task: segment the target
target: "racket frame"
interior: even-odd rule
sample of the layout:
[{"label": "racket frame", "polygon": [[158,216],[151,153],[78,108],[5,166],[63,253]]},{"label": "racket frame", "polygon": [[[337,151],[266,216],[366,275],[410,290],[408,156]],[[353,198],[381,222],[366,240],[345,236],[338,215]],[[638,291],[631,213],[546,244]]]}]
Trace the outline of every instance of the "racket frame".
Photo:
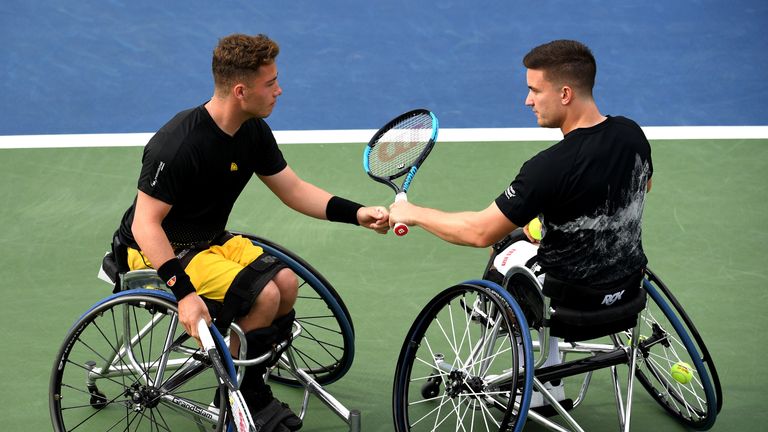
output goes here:
[{"label": "racket frame", "polygon": [[[387,185],[394,190],[397,196],[402,196],[407,193],[413,178],[423,162],[432,150],[436,141],[439,128],[439,123],[437,117],[429,110],[423,108],[419,108],[403,113],[391,120],[377,131],[368,143],[364,152],[363,159],[364,169],[368,176],[376,181]],[[427,114],[431,116],[432,120],[432,134],[426,146],[412,164],[404,167],[399,171],[389,176],[376,176],[370,172],[369,159],[370,153],[377,144],[379,139],[395,125],[410,117],[422,114]],[[402,186],[395,185],[394,180],[404,175],[407,174],[403,182]]]},{"label": "racket frame", "polygon": [[[363,164],[365,172],[375,181],[385,184],[394,190],[395,194],[395,201],[407,201],[407,192],[410,186],[412,180],[423,162],[430,153],[436,142],[439,126],[438,118],[429,110],[423,108],[419,108],[404,113],[391,120],[377,131],[368,143],[365,149],[363,157]],[[378,176],[371,173],[369,161],[371,151],[375,148],[378,143],[380,138],[389,131],[397,124],[411,117],[427,114],[432,118],[432,133],[425,147],[415,160],[409,165],[404,165],[400,171],[388,176]],[[393,231],[398,236],[405,236],[408,232],[408,226],[399,222],[395,224]],[[401,186],[396,185],[393,180],[407,174]]]}]

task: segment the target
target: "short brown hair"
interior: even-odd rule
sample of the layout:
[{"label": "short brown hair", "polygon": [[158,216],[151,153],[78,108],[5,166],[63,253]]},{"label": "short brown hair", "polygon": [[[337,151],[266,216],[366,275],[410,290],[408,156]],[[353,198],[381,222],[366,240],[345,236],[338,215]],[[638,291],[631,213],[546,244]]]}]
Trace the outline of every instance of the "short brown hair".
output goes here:
[{"label": "short brown hair", "polygon": [[218,88],[231,86],[237,81],[257,72],[260,66],[273,63],[279,52],[279,45],[262,33],[254,36],[242,34],[233,34],[220,39],[213,53],[212,68],[215,86]]},{"label": "short brown hair", "polygon": [[532,49],[523,59],[524,66],[529,69],[542,70],[548,80],[560,84],[568,84],[586,91],[591,95],[595,80],[596,72],[596,61],[590,49],[582,43],[574,40],[555,40]]}]

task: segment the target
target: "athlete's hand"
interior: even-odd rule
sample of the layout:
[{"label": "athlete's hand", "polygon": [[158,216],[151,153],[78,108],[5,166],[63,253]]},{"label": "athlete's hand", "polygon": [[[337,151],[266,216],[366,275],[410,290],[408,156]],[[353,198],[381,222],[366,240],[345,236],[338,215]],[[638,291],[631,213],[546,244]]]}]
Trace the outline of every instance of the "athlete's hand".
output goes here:
[{"label": "athlete's hand", "polygon": [[535,238],[530,232],[529,229],[529,225],[531,224],[528,224],[523,227],[523,231],[530,243],[535,244],[540,244],[540,240]]},{"label": "athlete's hand", "polygon": [[182,298],[178,303],[178,307],[179,319],[188,334],[197,340],[199,345],[202,346],[198,334],[197,323],[204,318],[207,324],[211,324],[211,318],[206,305],[200,296],[194,293],[191,293]]},{"label": "athlete's hand", "polygon": [[386,234],[390,227],[389,224],[389,214],[386,208],[381,206],[375,206],[373,207],[363,207],[357,210],[357,217],[359,225],[373,230],[381,234]]},{"label": "athlete's hand", "polygon": [[404,200],[396,201],[391,204],[389,209],[390,213],[389,218],[389,223],[391,227],[394,227],[396,223],[401,223],[410,226],[415,226],[417,225],[414,220],[414,215],[418,208],[416,205]]}]

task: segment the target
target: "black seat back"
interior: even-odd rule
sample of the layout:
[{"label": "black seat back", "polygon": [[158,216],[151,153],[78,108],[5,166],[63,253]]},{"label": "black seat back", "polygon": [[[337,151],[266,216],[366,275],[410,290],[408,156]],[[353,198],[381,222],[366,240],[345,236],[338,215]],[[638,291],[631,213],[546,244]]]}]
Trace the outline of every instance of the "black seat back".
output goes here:
[{"label": "black seat back", "polygon": [[646,293],[642,286],[643,272],[638,272],[615,283],[600,287],[580,285],[562,281],[547,274],[543,286],[543,293],[551,299],[550,307],[554,310],[546,324],[550,327],[550,334],[562,338],[567,341],[577,341],[591,339],[615,333],[636,327],[638,315],[644,308],[646,303]]}]

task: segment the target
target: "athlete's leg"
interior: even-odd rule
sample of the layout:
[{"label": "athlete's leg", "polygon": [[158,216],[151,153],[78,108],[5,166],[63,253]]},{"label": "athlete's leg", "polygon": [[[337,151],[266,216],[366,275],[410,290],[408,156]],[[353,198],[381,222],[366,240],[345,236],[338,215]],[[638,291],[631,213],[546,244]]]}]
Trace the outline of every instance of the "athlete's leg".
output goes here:
[{"label": "athlete's leg", "polygon": [[[258,357],[273,349],[274,345],[287,338],[290,333],[295,314],[293,309],[298,293],[298,280],[295,274],[272,256],[263,254],[263,250],[242,237],[234,237],[226,242],[220,247],[212,247],[210,251],[228,259],[234,264],[244,266],[232,279],[223,300],[225,309],[234,305],[236,322],[244,331],[247,343],[246,357],[250,359]],[[267,370],[275,361],[246,367],[240,389],[255,419],[266,421],[279,418],[281,423],[291,430],[298,430],[302,425],[301,419],[291,412],[289,408],[275,399],[270,388],[263,380]],[[235,355],[239,354],[239,339],[232,336],[230,348]]]},{"label": "athlete's leg", "polygon": [[298,295],[298,281],[297,277],[292,270],[285,268],[280,270],[272,280],[274,282],[278,289],[280,297],[280,302],[276,318],[285,316],[294,308]]},{"label": "athlete's leg", "polygon": [[[286,302],[282,302],[281,291],[275,277],[267,283],[258,295],[248,314],[236,321],[245,333],[247,343],[246,358],[251,359],[256,358],[273,349],[274,345],[283,341],[290,335],[295,314],[293,310],[293,304],[295,300],[295,293],[292,299]],[[302,420],[292,412],[289,407],[274,398],[270,386],[266,384],[265,378],[268,368],[275,364],[276,360],[246,367],[240,389],[256,421],[271,422],[279,421],[292,432],[302,427]],[[234,354],[239,352],[239,339],[233,335],[231,339],[230,348]],[[281,316],[277,316],[282,304],[287,304],[288,312]],[[290,282],[290,277],[284,276],[281,280]],[[296,280],[292,272],[288,271],[289,276]],[[294,283],[293,292],[297,291]]]}]

